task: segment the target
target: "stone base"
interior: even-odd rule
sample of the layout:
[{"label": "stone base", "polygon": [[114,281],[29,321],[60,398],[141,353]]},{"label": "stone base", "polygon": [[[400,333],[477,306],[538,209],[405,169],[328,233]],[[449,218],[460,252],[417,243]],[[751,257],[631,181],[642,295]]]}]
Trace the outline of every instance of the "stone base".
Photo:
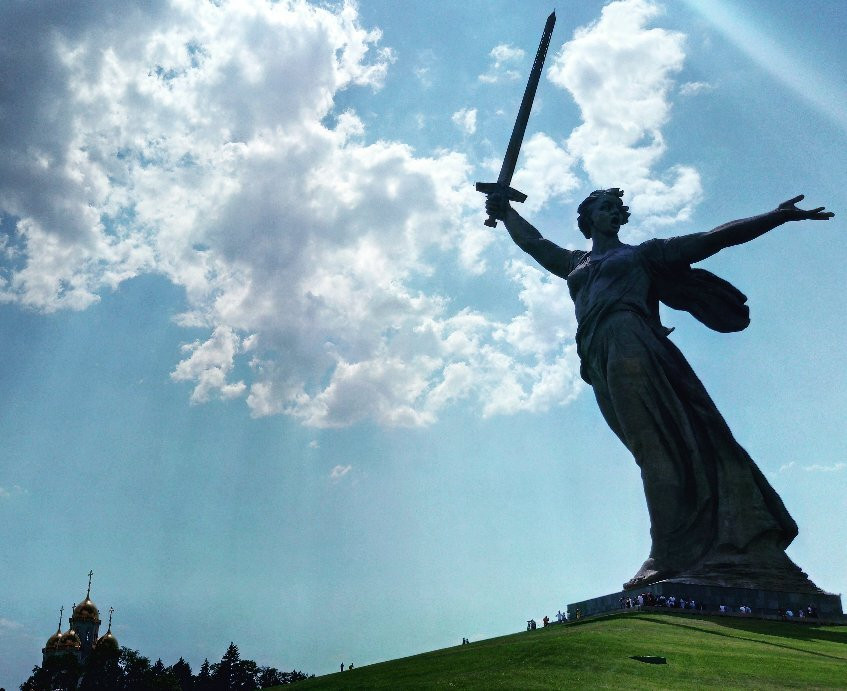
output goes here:
[{"label": "stone base", "polygon": [[[720,605],[724,605],[731,613],[737,613],[742,605],[749,607],[753,612],[749,615],[769,618],[778,616],[781,610],[797,610],[812,605],[817,609],[818,619],[793,619],[797,621],[847,624],[847,620],[842,609],[841,596],[823,592],[797,592],[756,588],[731,587],[681,582],[677,579],[659,581],[633,589],[625,590],[567,605],[568,620],[575,621],[578,609],[581,617],[630,611],[621,607],[621,598],[636,598],[638,594],[650,592],[657,596],[682,598],[695,601],[697,610],[706,613],[720,612]],[[667,611],[686,613],[692,610],[675,608]]]}]

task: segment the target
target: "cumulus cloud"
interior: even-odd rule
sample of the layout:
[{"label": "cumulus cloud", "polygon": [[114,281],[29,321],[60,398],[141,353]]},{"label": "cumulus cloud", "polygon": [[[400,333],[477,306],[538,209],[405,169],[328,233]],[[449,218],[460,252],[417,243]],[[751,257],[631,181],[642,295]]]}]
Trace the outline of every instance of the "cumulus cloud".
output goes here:
[{"label": "cumulus cloud", "polygon": [[664,170],[655,169],[667,148],[661,129],[670,116],[673,76],[681,70],[684,58],[684,35],[647,25],[662,12],[658,5],[648,0],[619,0],[606,5],[597,21],[576,31],[573,39],[566,43],[554,58],[548,74],[551,81],[570,92],[580,109],[583,121],[569,136],[566,147],[569,153],[578,159],[595,187],[619,186],[626,190],[634,221],[649,227],[687,219],[702,195],[699,173],[691,166],[677,165]]},{"label": "cumulus cloud", "polygon": [[477,122],[477,109],[473,108],[463,108],[453,114],[452,119],[453,123],[464,133],[469,135],[475,133]]},{"label": "cumulus cloud", "polygon": [[215,392],[223,399],[237,397],[244,393],[246,386],[243,381],[228,383],[228,376],[234,365],[235,357],[242,348],[242,341],[231,328],[217,326],[209,339],[203,342],[198,340],[182,347],[183,352],[190,355],[178,365],[171,375],[174,381],[194,381],[196,385],[191,396],[191,403],[206,403]]},{"label": "cumulus cloud", "polygon": [[521,75],[513,66],[524,58],[525,53],[522,49],[514,47],[508,44],[497,44],[490,52],[491,63],[487,71],[478,77],[480,81],[491,84],[504,81],[513,81],[519,79]]},{"label": "cumulus cloud", "polygon": [[522,145],[521,156],[522,166],[516,171],[512,185],[529,196],[522,208],[527,213],[533,213],[552,200],[562,200],[567,198],[569,194],[580,186],[580,180],[573,171],[575,159],[567,150],[565,146],[559,144],[544,133],[536,133]]},{"label": "cumulus cloud", "polygon": [[[184,290],[185,306],[176,323],[204,334],[185,343],[171,378],[191,386],[191,403],[242,398],[254,416],[285,414],[313,427],[338,427],[368,420],[387,425],[427,425],[460,400],[489,415],[542,410],[567,402],[581,390],[566,285],[521,262],[510,262],[506,274],[520,300],[520,313],[495,318],[429,287],[440,263],[471,276],[487,270],[485,251],[494,236],[483,228],[469,160],[461,153],[444,149],[423,157],[399,140],[367,141],[365,126],[354,110],[337,111],[336,100],[342,90],[379,90],[395,57],[376,30],[363,27],[354,4],[320,5],[298,0],[283,2],[218,3],[166,0],[142,4],[82,3],[70,9],[47,1],[0,4],[0,101],[5,125],[0,131],[0,299],[44,312],[87,307],[131,277],[156,272]],[[574,94],[584,121],[565,141],[539,132],[526,141],[514,184],[529,194],[529,211],[569,196],[580,184],[574,172],[580,165],[594,184],[626,187],[633,211],[657,224],[687,215],[700,194],[699,175],[688,166],[656,171],[665,146],[660,130],[669,116],[672,81],[684,59],[682,35],[646,26],[659,10],[646,0],[624,0],[607,5],[598,21],[579,31],[552,62],[551,79]],[[526,55],[505,43],[494,48],[485,82],[519,77],[510,69]],[[464,132],[474,132],[476,111],[467,107],[453,116]]]},{"label": "cumulus cloud", "polygon": [[[255,416],[285,414],[317,428],[347,425],[366,419],[389,425],[425,425],[435,420],[444,407],[463,399],[490,415],[565,403],[579,388],[572,348],[572,325],[560,318],[557,326],[527,288],[538,289],[552,300],[568,300],[563,285],[554,291],[538,271],[514,264],[509,273],[526,312],[498,320],[422,287],[435,270],[434,256],[472,274],[485,270],[483,253],[492,236],[479,226],[479,203],[466,156],[446,150],[422,157],[400,141],[365,142],[365,127],[355,111],[336,112],[336,97],[342,89],[380,89],[394,57],[377,30],[363,27],[353,3],[330,5],[304,2],[199,3],[188,0],[161,0],[141,5],[91,2],[67,7],[52,2],[6,3],[0,9],[0,96],[4,119],[0,140],[0,299],[44,312],[86,308],[127,279],[146,273],[160,274],[185,291],[185,308],[176,323],[206,335],[186,343],[171,378],[192,386],[191,403],[242,398]],[[529,140],[526,168],[540,200],[562,195],[573,183],[564,173],[568,155],[550,140]],[[523,54],[507,45],[491,51],[498,74]],[[459,118],[466,130],[473,127],[472,108]]]}]

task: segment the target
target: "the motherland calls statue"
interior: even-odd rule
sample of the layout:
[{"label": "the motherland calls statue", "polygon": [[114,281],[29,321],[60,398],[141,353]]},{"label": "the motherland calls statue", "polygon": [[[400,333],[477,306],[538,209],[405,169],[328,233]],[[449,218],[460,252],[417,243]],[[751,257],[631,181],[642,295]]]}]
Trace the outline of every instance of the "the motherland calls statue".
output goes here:
[{"label": "the motherland calls statue", "polygon": [[509,201],[525,201],[526,195],[510,186],[556,19],[554,12],[548,17],[496,183],[477,182],[476,189],[486,195],[487,226],[494,227],[502,219],[515,243],[551,272],[567,281],[578,321],[576,340],[583,379],[592,386],[605,421],[632,453],[641,471],[651,524],[652,545],[648,559],[623,588],[628,589],[666,580],[696,584],[802,592],[821,592],[784,552],[797,534],[797,527],[781,500],[752,459],[737,442],[703,386],[659,320],[659,302],[686,311],[711,328],[721,332],[741,331],[750,323],[746,297],[730,284],[706,271],[689,267],[725,248],[748,242],[787,222],[803,220],[829,220],[834,214],[820,207],[808,211],[796,207],[802,195],[781,204],[772,212],[722,225],[710,231],[666,239],[654,239],[633,247],[621,242],[617,234],[630,215],[622,200],[622,189],[595,190],[578,208],[578,228],[591,242],[591,251],[569,251],[547,240],[511,207]]},{"label": "the motherland calls statue", "polygon": [[773,488],[745,450],[738,444],[699,379],[659,321],[659,302],[686,311],[717,332],[741,331],[750,323],[747,299],[736,288],[711,273],[690,267],[723,249],[748,242],[789,221],[826,221],[834,215],[822,207],[806,211],[795,206],[804,196],[788,200],[766,214],[724,224],[708,232],[627,245],[617,235],[630,216],[620,189],[597,190],[579,205],[577,224],[592,246],[589,252],[567,250],[545,239],[510,206],[510,201],[524,202],[526,195],[510,186],[556,18],[553,12],[547,19],[497,182],[477,182],[476,189],[486,195],[487,226],[494,227],[502,220],[516,244],[549,271],[566,280],[576,309],[576,342],[583,379],[591,385],[605,420],[635,457],[644,485],[653,543],[647,560],[623,588],[630,589],[668,579],[694,584],[804,592],[821,592],[784,552],[797,534],[797,526]]},{"label": "the motherland calls statue", "polygon": [[739,331],[750,323],[745,295],[710,272],[689,267],[726,248],[746,243],[789,221],[829,219],[834,215],[821,207],[806,211],[795,206],[802,195],[783,203],[771,212],[722,225],[710,231],[628,245],[617,237],[630,216],[620,189],[596,190],[579,206],[578,228],[591,242],[591,251],[569,251],[550,242],[512,208],[504,194],[490,192],[485,206],[491,220],[502,220],[516,244],[550,272],[566,280],[574,303],[578,325],[576,340],[583,379],[591,385],[606,422],[634,456],[641,471],[651,524],[652,547],[648,558],[624,588],[633,588],[669,578],[699,584],[814,591],[818,590],[784,552],[797,533],[797,527],[780,498],[744,449],[737,443],[716,406],[659,319],[659,302],[687,311],[710,328],[723,332]]}]

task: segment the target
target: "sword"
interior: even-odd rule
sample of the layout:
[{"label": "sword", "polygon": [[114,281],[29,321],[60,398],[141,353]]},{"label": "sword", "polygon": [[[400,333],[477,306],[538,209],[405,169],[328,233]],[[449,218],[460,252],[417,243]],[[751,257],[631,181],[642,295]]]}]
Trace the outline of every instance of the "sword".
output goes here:
[{"label": "sword", "polygon": [[[498,178],[497,183],[488,183],[478,182],[474,185],[476,190],[487,195],[498,193],[502,194],[510,201],[523,202],[528,196],[510,186],[529,117],[556,19],[554,10],[547,19],[542,36],[523,97]],[[489,217],[484,222],[487,227],[496,227],[497,223],[495,217]]]}]

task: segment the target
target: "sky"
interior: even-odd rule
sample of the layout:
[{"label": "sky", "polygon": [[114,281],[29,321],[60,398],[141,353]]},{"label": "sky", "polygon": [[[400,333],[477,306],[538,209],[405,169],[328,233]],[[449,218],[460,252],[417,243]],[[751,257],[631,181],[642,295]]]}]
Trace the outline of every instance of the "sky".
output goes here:
[{"label": "sky", "polygon": [[[577,369],[574,310],[564,282],[543,272],[498,229],[487,229],[475,180],[495,180],[550,4],[533,0],[304,2],[168,0],[71,3],[20,0],[0,4],[0,538],[0,685],[15,689],[38,663],[60,612],[84,598],[89,570],[94,572],[91,595],[103,618],[112,606],[118,642],[164,663],[218,661],[231,641],[259,664],[323,674],[353,661],[357,666],[516,631],[571,602],[619,590],[648,555],[649,523],[637,466],[606,425]],[[831,2],[566,0],[555,6],[558,19],[513,184],[529,196],[520,211],[549,238],[570,249],[587,247],[576,227],[576,206],[593,188],[621,186],[633,214],[621,237],[627,242],[692,233],[768,210],[799,193],[837,213],[830,223],[794,223],[702,263],[748,295],[752,324],[741,333],[718,335],[679,311],[661,315],[732,428],[781,496],[801,531],[787,552],[824,591],[847,591],[847,431],[845,244],[847,112],[844,51],[847,5]]]}]

